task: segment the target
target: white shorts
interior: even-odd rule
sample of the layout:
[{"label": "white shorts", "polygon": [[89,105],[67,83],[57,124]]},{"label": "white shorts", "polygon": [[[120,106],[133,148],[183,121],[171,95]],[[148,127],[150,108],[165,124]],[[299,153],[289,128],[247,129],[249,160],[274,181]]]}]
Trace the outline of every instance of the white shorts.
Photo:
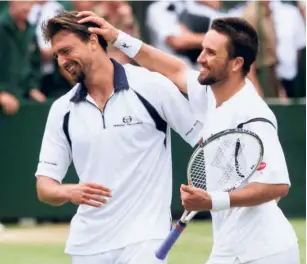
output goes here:
[{"label": "white shorts", "polygon": [[130,245],[124,248],[119,249],[106,252],[100,254],[85,256],[75,255],[71,255],[72,260],[72,264],[123,264],[166,264],[167,262],[166,260],[162,261],[155,257],[155,252],[162,242],[162,240],[150,240]]},{"label": "white shorts", "polygon": [[[241,262],[237,260],[232,264],[300,264],[300,256],[299,252],[298,245],[296,245],[287,250],[279,253],[255,260],[246,262]],[[206,264],[219,264],[219,263],[212,261],[209,260]]]}]

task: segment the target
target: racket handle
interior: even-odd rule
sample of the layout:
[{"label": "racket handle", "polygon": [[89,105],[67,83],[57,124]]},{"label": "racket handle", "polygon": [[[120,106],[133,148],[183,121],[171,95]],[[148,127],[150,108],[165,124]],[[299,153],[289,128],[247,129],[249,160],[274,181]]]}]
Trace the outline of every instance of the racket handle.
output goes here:
[{"label": "racket handle", "polygon": [[179,220],[166,238],[158,249],[155,254],[158,259],[163,260],[164,260],[170,250],[179,237],[186,226],[186,223],[184,223]]}]

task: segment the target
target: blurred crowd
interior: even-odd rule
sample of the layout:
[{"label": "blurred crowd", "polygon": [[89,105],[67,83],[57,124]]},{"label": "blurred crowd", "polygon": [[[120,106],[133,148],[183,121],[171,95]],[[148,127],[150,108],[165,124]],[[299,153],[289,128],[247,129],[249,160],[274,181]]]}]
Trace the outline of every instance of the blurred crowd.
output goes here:
[{"label": "blurred crowd", "polygon": [[[42,23],[62,10],[73,11],[91,10],[125,32],[137,37],[142,37],[147,42],[158,48],[180,57],[193,68],[198,69],[196,61],[201,49],[202,40],[214,18],[225,16],[238,16],[247,19],[255,28],[259,34],[260,44],[259,56],[250,73],[249,77],[255,85],[260,95],[266,97],[278,97],[283,99],[297,97],[296,89],[297,77],[302,69],[298,66],[303,59],[305,64],[306,40],[306,20],[305,1],[285,2],[277,0],[273,1],[202,1],[198,0],[180,1],[153,1],[144,3],[131,1],[129,3],[125,1],[26,1],[22,2],[10,1],[0,2],[0,108],[4,114],[13,114],[18,111],[21,100],[32,100],[43,103],[48,99],[54,99],[66,93],[74,84],[67,72],[59,68],[53,57],[50,44],[44,41],[41,28]],[[111,45],[108,49],[108,55],[122,63],[133,63],[129,58]],[[306,88],[304,83],[303,91],[298,96],[306,97]]]}]

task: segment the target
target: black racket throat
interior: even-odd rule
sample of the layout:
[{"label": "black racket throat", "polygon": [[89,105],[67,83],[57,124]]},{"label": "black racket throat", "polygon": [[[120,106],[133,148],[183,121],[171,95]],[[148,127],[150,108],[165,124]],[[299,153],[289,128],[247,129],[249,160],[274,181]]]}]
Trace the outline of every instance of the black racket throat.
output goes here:
[{"label": "black racket throat", "polygon": [[187,224],[188,223],[185,223],[180,220],[179,219],[178,224],[183,228],[185,228]]}]

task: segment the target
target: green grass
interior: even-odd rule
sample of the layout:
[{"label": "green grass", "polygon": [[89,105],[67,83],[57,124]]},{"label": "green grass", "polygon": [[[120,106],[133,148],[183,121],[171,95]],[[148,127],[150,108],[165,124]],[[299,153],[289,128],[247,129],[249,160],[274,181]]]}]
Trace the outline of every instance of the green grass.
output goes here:
[{"label": "green grass", "polygon": [[[177,243],[171,252],[169,258],[169,264],[184,264],[191,263],[191,255],[193,259],[193,264],[203,264],[208,256],[210,252],[212,244],[212,239],[211,222],[209,221],[192,222]],[[70,258],[63,253],[64,247],[64,240],[63,243],[55,244],[6,244],[0,243],[0,264],[70,264]],[[299,240],[301,259],[301,264],[306,264],[306,223],[305,219],[295,219],[291,221],[296,231]]]}]

